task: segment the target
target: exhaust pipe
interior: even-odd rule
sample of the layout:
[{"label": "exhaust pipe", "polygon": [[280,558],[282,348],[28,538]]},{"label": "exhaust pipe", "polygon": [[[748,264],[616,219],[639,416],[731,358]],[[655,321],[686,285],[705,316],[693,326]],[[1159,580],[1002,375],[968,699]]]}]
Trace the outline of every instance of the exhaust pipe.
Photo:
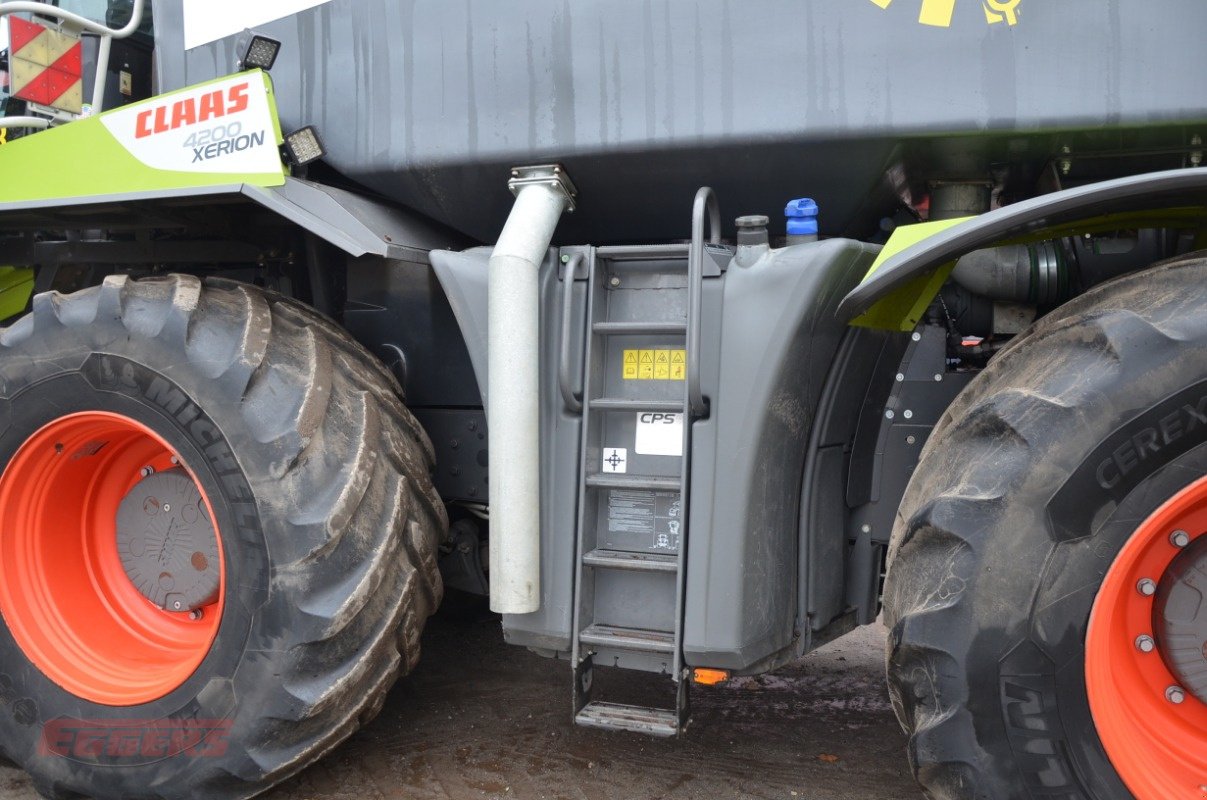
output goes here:
[{"label": "exhaust pipe", "polygon": [[562,212],[574,210],[575,188],[563,170],[554,164],[513,169],[508,186],[517,198],[488,263],[488,379],[487,408],[491,455],[488,468],[491,527],[489,545],[491,610],[499,613],[520,614],[540,610],[539,389],[539,266],[544,260]]}]

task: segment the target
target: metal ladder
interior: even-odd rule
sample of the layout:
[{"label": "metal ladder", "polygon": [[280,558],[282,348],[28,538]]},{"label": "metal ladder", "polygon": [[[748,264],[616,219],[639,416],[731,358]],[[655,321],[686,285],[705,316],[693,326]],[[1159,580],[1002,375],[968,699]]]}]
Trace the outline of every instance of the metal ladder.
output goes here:
[{"label": "metal ladder", "polygon": [[[711,189],[699,191],[693,209],[693,244],[596,249],[588,262],[588,325],[582,401],[570,389],[568,380],[559,381],[567,404],[583,411],[572,652],[574,718],[577,725],[674,737],[686,728],[690,717],[688,672],[683,658],[683,626],[692,420],[707,415],[707,403],[701,392],[699,362],[700,312],[704,266],[704,213],[709,212],[712,244],[719,244],[719,211]],[[610,666],[669,674],[675,686],[674,708],[656,708],[592,700],[595,666]],[[680,431],[677,456],[673,441],[658,426]],[[567,297],[573,280],[572,263],[565,276]]]}]

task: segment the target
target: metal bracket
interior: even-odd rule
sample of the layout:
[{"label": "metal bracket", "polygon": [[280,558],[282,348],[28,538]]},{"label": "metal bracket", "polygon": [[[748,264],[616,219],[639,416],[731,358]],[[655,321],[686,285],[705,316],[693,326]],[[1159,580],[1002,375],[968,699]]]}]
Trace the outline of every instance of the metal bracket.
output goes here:
[{"label": "metal bracket", "polygon": [[544,185],[556,188],[566,197],[566,211],[571,212],[575,211],[577,191],[575,186],[565,171],[559,164],[539,165],[515,167],[511,169],[511,177],[507,185],[514,195],[518,195],[521,189],[530,185]]}]

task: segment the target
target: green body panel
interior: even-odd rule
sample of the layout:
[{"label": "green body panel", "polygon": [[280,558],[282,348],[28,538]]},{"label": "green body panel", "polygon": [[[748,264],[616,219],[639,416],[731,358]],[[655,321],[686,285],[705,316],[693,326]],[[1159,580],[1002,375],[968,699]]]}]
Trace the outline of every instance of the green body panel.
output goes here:
[{"label": "green body panel", "polygon": [[[855,326],[889,330],[910,331],[916,326],[954,267],[954,262],[930,273],[920,275],[879,301],[864,313],[852,320],[850,324]],[[972,217],[959,218],[899,226],[893,232],[864,279],[869,279],[888,259],[938,233],[965,221]]]},{"label": "green body panel", "polygon": [[7,266],[0,268],[0,321],[7,320],[25,311],[34,288],[34,269]]},{"label": "green body panel", "polygon": [[[173,97],[219,81],[213,81],[120,108],[102,115],[82,119],[24,137],[0,146],[0,205],[61,198],[77,200],[84,197],[245,183],[260,186],[278,186],[284,183],[286,173],[283,165],[276,173],[210,173],[162,170],[147,166],[131,154],[103,125],[103,117],[161,103]],[[283,142],[271,82],[266,74],[256,70],[246,74],[264,81],[277,144]]]}]

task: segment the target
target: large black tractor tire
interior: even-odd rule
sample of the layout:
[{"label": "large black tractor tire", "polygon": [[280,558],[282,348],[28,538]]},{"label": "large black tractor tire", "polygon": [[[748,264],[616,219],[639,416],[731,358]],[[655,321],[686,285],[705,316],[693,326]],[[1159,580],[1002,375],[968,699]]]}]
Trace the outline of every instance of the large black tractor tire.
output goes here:
[{"label": "large black tractor tire", "polygon": [[[1194,254],[1103,284],[1045,317],[1001,352],[959,396],[933,431],[903,499],[892,536],[883,612],[890,631],[887,660],[891,700],[909,739],[910,764],[929,797],[939,799],[1059,798],[1063,800],[1159,800],[1207,796],[1207,773],[1166,792],[1144,783],[1160,770],[1185,768],[1104,745],[1113,736],[1132,737],[1100,713],[1094,699],[1153,712],[1138,723],[1154,727],[1133,741],[1142,749],[1147,739],[1185,735],[1153,717],[1202,711],[1202,693],[1175,707],[1163,694],[1164,687],[1132,684],[1133,694],[1087,687],[1087,668],[1113,670],[1086,641],[1097,622],[1095,605],[1157,603],[1179,573],[1171,568],[1153,599],[1144,596],[1133,581],[1107,591],[1131,545],[1172,498],[1197,490],[1201,506],[1207,465],[1207,256]],[[1156,609],[1135,625],[1109,631],[1119,662],[1140,659],[1158,670],[1174,656],[1168,651],[1142,653],[1139,638],[1166,623]],[[1168,527],[1150,547],[1167,561],[1177,556]],[[1202,529],[1189,530],[1203,565]]]},{"label": "large black tractor tire", "polygon": [[[28,511],[36,488],[15,485],[16,465],[35,464],[57,490],[54,455],[36,453],[39,431],[56,430],[62,420],[116,420],[127,439],[89,441],[77,451],[56,443],[58,455],[76,459],[102,458],[143,434],[172,454],[168,472],[190,477],[207,504],[224,574],[211,603],[213,633],[195,668],[157,695],[154,685],[125,687],[105,676],[124,674],[126,653],[109,652],[77,624],[90,612],[104,626],[105,601],[81,612],[84,588],[62,603],[48,595],[33,603],[0,587],[0,607],[10,609],[0,627],[0,753],[30,773],[39,791],[51,797],[138,798],[240,798],[255,795],[312,764],[377,714],[392,683],[417,664],[421,628],[442,598],[435,553],[448,528],[445,510],[431,483],[432,448],[387,369],[335,324],[298,302],[244,284],[177,275],[137,281],[118,276],[75,294],[36,296],[32,313],[0,333],[0,519],[54,519],[56,508]],[[8,572],[23,582],[55,568],[14,557],[46,546],[29,534],[24,545],[0,546],[0,581]],[[48,614],[62,630],[52,634],[23,624],[29,610]],[[60,525],[39,536],[62,536],[61,548],[75,547],[76,529]],[[78,669],[52,647],[79,648]],[[112,478],[112,469],[96,474],[97,487]],[[195,552],[191,563],[200,571],[208,561]]]}]

